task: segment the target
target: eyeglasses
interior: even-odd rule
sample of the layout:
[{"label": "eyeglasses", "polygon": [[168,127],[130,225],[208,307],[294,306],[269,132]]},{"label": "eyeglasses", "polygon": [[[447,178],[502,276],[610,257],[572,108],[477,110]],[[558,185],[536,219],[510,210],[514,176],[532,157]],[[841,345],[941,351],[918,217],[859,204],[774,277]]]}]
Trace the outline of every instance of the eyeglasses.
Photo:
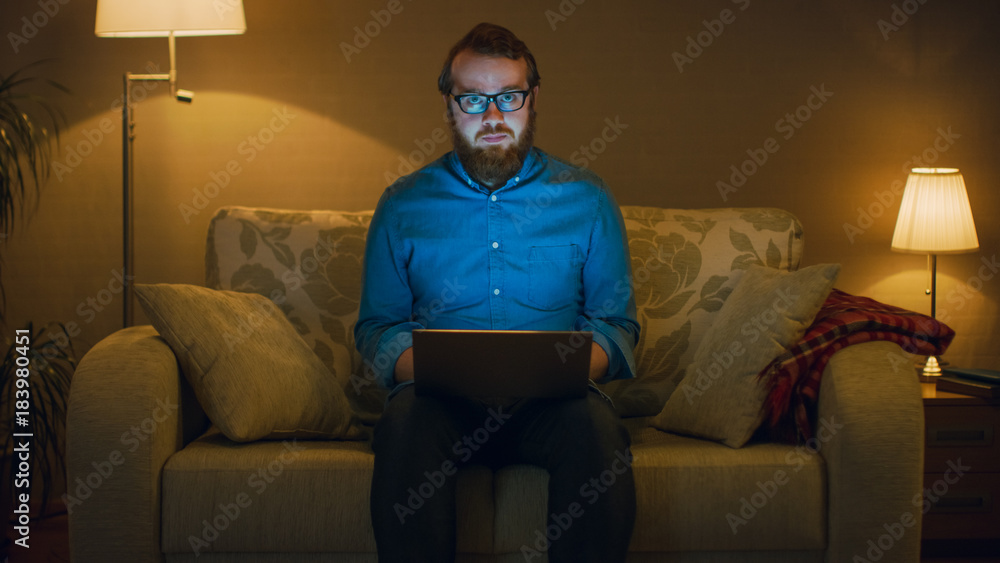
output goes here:
[{"label": "eyeglasses", "polygon": [[452,95],[462,111],[467,114],[480,114],[486,111],[491,101],[495,104],[498,110],[502,112],[511,112],[519,110],[523,107],[529,91],[510,91],[499,93],[494,95],[476,94],[470,94]]}]

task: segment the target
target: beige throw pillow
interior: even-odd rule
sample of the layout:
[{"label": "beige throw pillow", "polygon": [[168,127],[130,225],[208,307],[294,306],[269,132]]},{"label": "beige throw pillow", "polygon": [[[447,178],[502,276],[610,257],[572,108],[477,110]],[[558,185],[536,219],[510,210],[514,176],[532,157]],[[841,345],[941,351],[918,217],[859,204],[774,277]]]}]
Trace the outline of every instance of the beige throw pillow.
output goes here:
[{"label": "beige throw pillow", "polygon": [[830,292],[840,271],[840,264],[821,264],[790,273],[754,265],[749,269],[725,302],[699,346],[683,380],[651,424],[660,429],[720,441],[733,448],[742,447],[762,423],[762,408],[766,395],[766,387],[756,376],[778,355],[801,339]]},{"label": "beige throw pillow", "polygon": [[362,437],[346,398],[336,379],[304,342],[277,306],[265,297],[255,294],[215,290],[189,285],[159,284],[136,284],[136,296],[153,325],[177,356],[184,373],[210,420],[231,440],[244,442],[267,438],[339,438],[354,439]]}]

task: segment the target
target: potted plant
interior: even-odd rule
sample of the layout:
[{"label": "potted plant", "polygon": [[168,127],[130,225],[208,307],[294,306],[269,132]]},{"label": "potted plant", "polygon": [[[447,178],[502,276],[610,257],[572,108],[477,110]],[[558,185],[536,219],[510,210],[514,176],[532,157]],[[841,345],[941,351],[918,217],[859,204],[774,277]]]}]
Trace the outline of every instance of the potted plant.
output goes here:
[{"label": "potted plant", "polygon": [[[15,447],[14,433],[31,432],[30,447],[32,498],[39,502],[32,503],[29,518],[45,514],[58,477],[65,472],[64,450],[66,409],[71,376],[77,363],[65,326],[57,324],[36,328],[31,324],[15,330],[7,326],[5,289],[2,282],[4,253],[0,252],[0,320],[3,360],[0,370],[0,428],[3,432],[0,468],[4,481],[0,491],[0,507],[8,518],[11,514],[12,492],[29,492],[19,488],[13,478],[19,470],[19,460],[12,454]],[[33,63],[10,74],[0,74],[0,250],[6,244],[18,224],[30,218],[37,206],[41,187],[47,180],[63,117],[42,95],[25,89],[41,84],[66,92],[64,87],[50,80],[40,79],[30,74],[39,63]],[[4,552],[9,544],[8,538],[2,547]]]}]

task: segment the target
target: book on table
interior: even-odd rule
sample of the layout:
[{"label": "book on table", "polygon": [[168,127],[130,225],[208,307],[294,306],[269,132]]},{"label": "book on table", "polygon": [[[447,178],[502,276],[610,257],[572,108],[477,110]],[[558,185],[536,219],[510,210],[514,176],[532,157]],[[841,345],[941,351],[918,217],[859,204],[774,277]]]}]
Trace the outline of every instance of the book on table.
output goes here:
[{"label": "book on table", "polygon": [[938,390],[989,398],[1000,398],[1000,371],[983,369],[963,368],[946,368],[942,377],[938,378],[936,387]]},{"label": "book on table", "polygon": [[969,379],[979,381],[996,385],[1000,385],[1000,371],[987,369],[973,368],[960,368],[946,367],[943,371],[945,375],[965,379]]}]

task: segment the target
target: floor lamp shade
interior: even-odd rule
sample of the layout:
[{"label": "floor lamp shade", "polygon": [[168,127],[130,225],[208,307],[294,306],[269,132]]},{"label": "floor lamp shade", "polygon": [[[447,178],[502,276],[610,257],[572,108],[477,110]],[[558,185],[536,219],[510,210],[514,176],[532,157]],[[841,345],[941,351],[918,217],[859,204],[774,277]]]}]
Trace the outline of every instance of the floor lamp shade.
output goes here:
[{"label": "floor lamp shade", "polygon": [[102,37],[165,37],[172,34],[177,37],[207,35],[231,35],[244,33],[247,29],[241,0],[98,0],[95,30],[96,35]]},{"label": "floor lamp shade", "polygon": [[908,176],[891,245],[894,251],[933,254],[948,254],[968,252],[978,249],[979,245],[971,208],[963,178],[958,169],[950,168],[914,168]]}]

